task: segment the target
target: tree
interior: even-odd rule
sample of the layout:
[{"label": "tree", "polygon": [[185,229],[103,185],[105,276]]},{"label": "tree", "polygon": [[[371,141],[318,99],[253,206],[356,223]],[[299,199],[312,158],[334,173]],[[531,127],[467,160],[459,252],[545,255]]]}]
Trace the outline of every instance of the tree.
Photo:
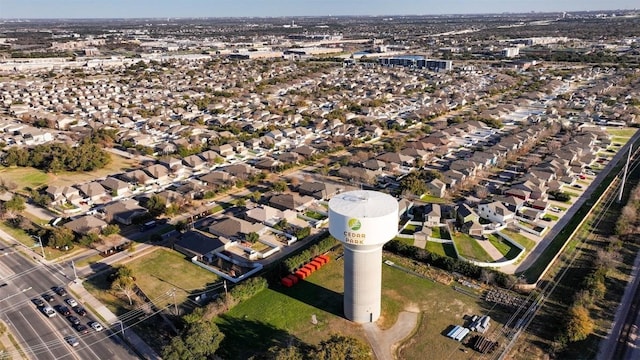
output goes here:
[{"label": "tree", "polygon": [[196,358],[208,359],[210,355],[214,355],[224,337],[224,335],[213,321],[209,320],[210,321],[202,321],[191,324],[183,337],[185,344],[190,350]]},{"label": "tree", "polygon": [[96,233],[94,232],[90,232],[82,237],[79,241],[81,245],[87,246],[87,247],[100,240],[100,236]]},{"label": "tree", "polygon": [[164,199],[157,195],[152,195],[146,203],[145,206],[148,210],[151,215],[155,217],[156,216],[163,214],[166,210],[166,203]]},{"label": "tree", "polygon": [[188,322],[186,327],[180,336],[174,337],[170,343],[163,348],[162,355],[164,359],[173,360],[185,360],[208,359],[212,357],[218,349],[220,344],[224,337],[224,335],[213,321],[200,318],[198,321],[194,321]]},{"label": "tree", "polygon": [[13,218],[18,213],[22,212],[26,207],[24,198],[20,195],[14,194],[11,199],[4,203],[4,209],[8,217]]},{"label": "tree", "polygon": [[306,359],[305,352],[301,347],[293,345],[284,347],[278,346],[270,348],[267,357],[268,359],[277,360],[302,360]]},{"label": "tree", "polygon": [[593,331],[594,327],[594,323],[589,314],[588,310],[583,306],[575,305],[570,308],[568,312],[567,335],[569,340],[573,342],[586,339]]},{"label": "tree", "polygon": [[135,294],[135,282],[132,269],[124,265],[120,265],[117,269],[114,280],[111,285],[111,289],[116,292],[126,296],[129,302],[129,306],[133,304],[132,298]]},{"label": "tree", "polygon": [[272,191],[273,190],[277,192],[284,192],[287,188],[287,183],[284,181],[278,181],[271,184]]},{"label": "tree", "polygon": [[242,208],[246,207],[246,200],[243,198],[239,198],[235,200],[235,206]]},{"label": "tree", "polygon": [[119,234],[121,230],[118,224],[111,224],[109,225],[108,225],[104,228],[101,231],[103,235],[107,236],[117,234]]},{"label": "tree", "polygon": [[368,346],[361,341],[357,339],[336,334],[332,334],[329,339],[321,342],[318,346],[312,357],[313,359],[328,360],[363,360],[371,358],[371,352]]},{"label": "tree", "polygon": [[484,186],[477,185],[474,189],[475,195],[480,199],[485,199],[489,194],[489,190]]},{"label": "tree", "polygon": [[65,227],[56,227],[50,230],[48,241],[48,245],[57,249],[66,247],[71,246],[75,237],[74,236],[73,231]]},{"label": "tree", "polygon": [[259,235],[255,232],[251,232],[247,234],[246,234],[245,238],[248,242],[253,243],[254,243],[259,240]]}]

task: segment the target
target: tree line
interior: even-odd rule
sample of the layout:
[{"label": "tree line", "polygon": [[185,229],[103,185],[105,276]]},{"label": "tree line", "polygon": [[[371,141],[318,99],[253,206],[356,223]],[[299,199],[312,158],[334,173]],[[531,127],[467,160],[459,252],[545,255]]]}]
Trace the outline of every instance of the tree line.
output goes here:
[{"label": "tree line", "polygon": [[5,166],[33,167],[47,172],[74,171],[91,171],[105,167],[110,161],[110,155],[98,145],[87,141],[73,147],[63,143],[52,143],[37,145],[31,148],[22,148],[14,147],[7,149],[2,161]]}]

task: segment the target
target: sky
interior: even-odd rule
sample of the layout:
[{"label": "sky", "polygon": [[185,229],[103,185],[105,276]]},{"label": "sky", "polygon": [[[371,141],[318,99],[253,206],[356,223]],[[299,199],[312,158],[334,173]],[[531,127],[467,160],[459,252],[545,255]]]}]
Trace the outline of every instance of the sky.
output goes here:
[{"label": "sky", "polygon": [[640,7],[640,1],[636,0],[447,0],[0,0],[0,18],[155,18],[178,17],[266,17],[299,16],[354,15],[414,15],[525,12],[545,12],[599,10],[632,9]]}]

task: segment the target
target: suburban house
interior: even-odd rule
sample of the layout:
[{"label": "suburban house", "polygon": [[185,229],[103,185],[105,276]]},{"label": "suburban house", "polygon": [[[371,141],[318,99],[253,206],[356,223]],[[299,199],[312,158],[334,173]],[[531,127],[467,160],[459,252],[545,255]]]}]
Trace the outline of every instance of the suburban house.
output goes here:
[{"label": "suburban house", "polygon": [[303,211],[307,208],[312,205],[315,200],[313,197],[307,196],[301,196],[297,194],[293,193],[283,193],[285,194],[273,195],[269,200],[269,204],[274,207],[283,211],[288,210]]},{"label": "suburban house", "polygon": [[315,182],[307,181],[299,185],[297,190],[300,195],[313,197],[317,199],[323,199],[327,200],[342,190],[341,186],[325,182]]},{"label": "suburban house", "polygon": [[203,160],[200,156],[196,155],[191,155],[184,158],[183,159],[183,164],[189,168],[193,171],[198,171],[203,169],[205,165],[205,160]]},{"label": "suburban house", "polygon": [[197,260],[206,263],[211,263],[214,257],[213,254],[218,251],[224,249],[225,243],[219,238],[210,236],[199,231],[192,230],[183,233],[177,241],[173,245],[175,250],[191,258],[197,257]]},{"label": "suburban house", "polygon": [[442,198],[446,196],[446,184],[442,181],[438,179],[434,179],[429,182],[426,183],[427,188],[430,194],[433,196],[437,197]]},{"label": "suburban house", "polygon": [[463,224],[469,221],[479,221],[479,217],[475,210],[471,208],[468,204],[464,203],[457,206],[455,210],[456,210],[456,218],[459,224]]},{"label": "suburban house", "polygon": [[163,185],[167,184],[172,181],[169,177],[169,170],[166,166],[159,164],[154,164],[144,169],[146,173],[148,173],[151,177],[155,179],[158,185]]},{"label": "suburban house", "polygon": [[270,226],[274,226],[283,219],[289,222],[293,221],[297,216],[297,212],[290,210],[286,210],[282,211],[278,209],[268,206],[264,205],[250,209],[245,212],[245,216],[247,220],[255,222],[264,224]]},{"label": "suburban house", "polygon": [[441,224],[441,219],[442,215],[441,208],[439,204],[426,204],[424,207],[424,226],[431,227],[437,226]]},{"label": "suburban house", "polygon": [[61,205],[67,203],[75,203],[80,202],[82,198],[79,193],[79,189],[69,186],[54,186],[52,185],[47,187],[45,191],[52,199],[52,205]]},{"label": "suburban house", "polygon": [[88,216],[83,216],[64,224],[63,226],[71,230],[75,233],[82,236],[92,232],[94,233],[98,233],[104,228],[108,225],[106,222],[94,216],[86,215]]},{"label": "suburban house", "polygon": [[122,195],[129,190],[129,184],[123,181],[113,177],[108,177],[99,184],[109,191],[111,196],[118,196]]},{"label": "suburban house", "polygon": [[115,221],[125,225],[131,225],[135,218],[144,214],[147,213],[147,209],[140,206],[137,201],[130,199],[121,201],[115,202],[106,206],[103,210],[105,218],[108,222]]},{"label": "suburban house", "polygon": [[498,201],[493,201],[495,202],[486,203],[478,205],[478,215],[483,218],[496,223],[505,224],[511,221],[515,218],[515,212],[510,210],[509,208],[502,203]]},{"label": "suburban house", "polygon": [[121,175],[122,179],[132,184],[142,186],[146,186],[151,185],[155,183],[155,179],[150,176],[142,170],[141,169],[130,171]]},{"label": "suburban house", "polygon": [[256,233],[260,234],[265,228],[265,226],[261,224],[255,224],[245,220],[233,217],[227,217],[213,224],[208,229],[211,234],[233,240],[244,240],[245,236],[250,233]]},{"label": "suburban house", "polygon": [[79,185],[77,187],[82,195],[84,196],[84,200],[91,203],[97,203],[104,202],[111,198],[106,198],[108,194],[106,189],[99,183],[94,181],[95,182],[91,182]]}]

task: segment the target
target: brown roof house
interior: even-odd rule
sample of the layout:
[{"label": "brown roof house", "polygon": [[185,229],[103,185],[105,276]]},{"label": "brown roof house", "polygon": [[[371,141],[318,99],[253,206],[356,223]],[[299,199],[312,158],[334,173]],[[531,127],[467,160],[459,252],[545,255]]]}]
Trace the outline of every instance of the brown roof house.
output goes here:
[{"label": "brown roof house", "polygon": [[148,173],[151,177],[155,179],[156,183],[159,185],[165,185],[172,181],[169,177],[169,170],[166,166],[159,164],[154,164],[144,169],[146,173]]},{"label": "brown roof house", "polygon": [[209,227],[209,232],[214,235],[233,240],[243,240],[247,234],[254,232],[259,234],[266,229],[264,225],[260,224],[255,224],[245,220],[233,217],[227,217],[215,223]]},{"label": "brown roof house", "polygon": [[86,201],[92,203],[102,203],[111,199],[107,197],[107,191],[100,183],[96,182],[90,182],[77,186],[77,187],[82,195],[83,195]]},{"label": "brown roof house", "polygon": [[84,216],[77,219],[64,224],[64,228],[65,227],[71,230],[75,233],[79,235],[85,235],[89,233],[98,233],[109,224],[100,219],[93,216]]},{"label": "brown roof house", "polygon": [[313,197],[307,196],[301,196],[297,194],[293,193],[286,193],[272,196],[269,200],[269,204],[274,207],[281,210],[287,210],[302,211],[312,205],[315,200]]},{"label": "brown roof house", "polygon": [[317,199],[323,199],[327,200],[344,189],[341,186],[325,182],[315,182],[307,181],[299,185],[297,190],[300,195],[312,196]]},{"label": "brown roof house", "polygon": [[140,206],[136,201],[131,199],[116,202],[108,205],[104,207],[105,219],[108,221],[115,221],[127,225],[131,225],[134,219],[137,217],[147,213],[147,209]]},{"label": "brown roof house", "polygon": [[113,177],[108,177],[99,183],[110,192],[111,197],[121,196],[129,191],[130,185],[123,181]]}]

